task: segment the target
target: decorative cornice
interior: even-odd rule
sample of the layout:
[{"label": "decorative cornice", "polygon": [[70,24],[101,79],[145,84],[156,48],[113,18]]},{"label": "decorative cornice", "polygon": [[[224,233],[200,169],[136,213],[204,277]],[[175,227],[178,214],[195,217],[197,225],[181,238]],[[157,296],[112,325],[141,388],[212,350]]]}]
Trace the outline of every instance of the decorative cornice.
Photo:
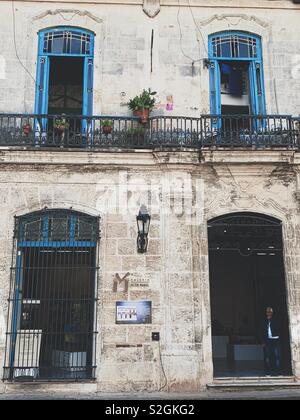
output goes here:
[{"label": "decorative cornice", "polygon": [[57,9],[55,10],[47,10],[44,12],[34,17],[33,17],[32,21],[35,21],[43,19],[48,16],[55,16],[59,15],[65,21],[72,21],[75,16],[86,17],[87,17],[94,21],[98,23],[102,23],[104,21],[91,13],[85,10],[67,9]]},{"label": "decorative cornice", "polygon": [[270,25],[267,22],[263,21],[255,16],[251,15],[250,16],[245,14],[223,14],[219,15],[215,14],[215,15],[208,19],[199,22],[199,25],[203,27],[206,26],[210,25],[215,21],[221,21],[225,20],[229,22],[231,26],[238,26],[241,22],[242,21],[253,22],[259,26],[264,27],[262,28],[266,28]]}]

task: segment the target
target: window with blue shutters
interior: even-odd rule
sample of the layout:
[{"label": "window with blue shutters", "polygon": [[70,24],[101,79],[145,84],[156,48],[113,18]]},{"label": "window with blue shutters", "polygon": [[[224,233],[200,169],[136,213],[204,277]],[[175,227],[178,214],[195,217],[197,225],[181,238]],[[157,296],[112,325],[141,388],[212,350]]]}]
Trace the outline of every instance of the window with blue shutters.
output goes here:
[{"label": "window with blue shutters", "polygon": [[64,113],[69,114],[92,115],[93,105],[93,77],[94,55],[94,33],[83,29],[71,27],[58,27],[42,30],[39,34],[39,46],[37,66],[37,76],[36,91],[35,112],[38,114],[57,114]]},{"label": "window with blue shutters", "polygon": [[244,32],[231,31],[213,34],[209,37],[210,87],[210,100],[211,114],[217,115],[228,114],[239,114],[260,115],[265,113],[265,102],[262,53],[261,38],[256,35]]}]

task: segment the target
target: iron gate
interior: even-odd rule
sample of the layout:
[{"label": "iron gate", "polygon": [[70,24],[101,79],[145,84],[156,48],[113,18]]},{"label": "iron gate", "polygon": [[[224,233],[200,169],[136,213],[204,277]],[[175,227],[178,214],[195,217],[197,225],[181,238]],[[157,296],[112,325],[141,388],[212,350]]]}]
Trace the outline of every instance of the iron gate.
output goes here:
[{"label": "iron gate", "polygon": [[14,245],[8,306],[8,316],[4,374],[5,380],[82,380],[95,378],[95,359],[97,307],[97,245],[99,238],[99,218],[69,210],[46,210],[15,218]]},{"label": "iron gate", "polygon": [[237,251],[246,256],[256,252],[281,252],[283,248],[282,237],[282,222],[269,216],[252,213],[237,213],[220,216],[208,222],[209,251]]}]

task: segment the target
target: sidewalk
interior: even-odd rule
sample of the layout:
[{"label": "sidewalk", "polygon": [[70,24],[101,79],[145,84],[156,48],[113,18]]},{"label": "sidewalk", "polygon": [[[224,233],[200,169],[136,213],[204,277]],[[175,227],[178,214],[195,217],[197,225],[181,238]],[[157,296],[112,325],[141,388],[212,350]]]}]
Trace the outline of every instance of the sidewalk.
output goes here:
[{"label": "sidewalk", "polygon": [[108,400],[112,401],[125,400],[157,400],[161,401],[166,400],[245,400],[267,400],[271,399],[282,400],[300,400],[300,390],[286,389],[285,390],[255,391],[236,391],[232,392],[224,391],[208,391],[196,394],[149,393],[127,394],[98,393],[82,394],[43,393],[17,394],[0,394],[0,400]]}]

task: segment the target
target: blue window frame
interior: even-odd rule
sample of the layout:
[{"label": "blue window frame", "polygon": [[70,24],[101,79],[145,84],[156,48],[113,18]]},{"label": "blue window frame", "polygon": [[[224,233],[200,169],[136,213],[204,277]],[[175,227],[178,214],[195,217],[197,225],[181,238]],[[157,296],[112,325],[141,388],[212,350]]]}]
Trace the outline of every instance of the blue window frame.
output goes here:
[{"label": "blue window frame", "polygon": [[22,217],[18,226],[18,248],[31,247],[75,247],[79,248],[86,247],[92,247],[96,246],[98,238],[98,228],[94,217],[89,216],[67,210],[45,210],[45,211],[32,214]]},{"label": "blue window frame", "polygon": [[265,114],[265,96],[264,87],[263,64],[261,38],[256,35],[244,32],[231,31],[213,34],[209,36],[209,50],[210,72],[210,102],[211,114],[216,115],[221,115],[221,77],[220,66],[222,62],[231,61],[243,61],[249,63],[249,72],[250,106],[252,115],[260,115]]},{"label": "blue window frame", "polygon": [[72,27],[58,27],[43,30],[39,32],[39,42],[37,68],[36,97],[35,104],[35,113],[40,114],[48,114],[49,80],[51,57],[59,56],[62,57],[81,57],[84,59],[83,92],[83,99],[82,114],[88,116],[92,115],[93,103],[93,78],[94,56],[94,33],[88,30]]},{"label": "blue window frame", "polygon": [[[34,362],[38,365],[37,360],[20,360],[19,355],[16,362],[16,353],[20,350],[16,347],[18,332],[18,326],[20,323],[22,300],[21,298],[22,294],[24,271],[28,271],[29,267],[25,268],[23,262],[25,254],[37,255],[39,251],[46,252],[66,252],[74,255],[78,252],[88,255],[92,255],[89,261],[90,266],[89,269],[92,274],[96,269],[95,252],[99,238],[99,218],[71,210],[57,209],[44,209],[44,210],[15,218],[15,235],[17,254],[16,252],[15,266],[12,270],[13,275],[12,278],[13,283],[10,290],[11,320],[12,321],[11,330],[8,335],[11,339],[10,343],[7,342],[7,355],[9,359],[9,363],[6,367],[7,372],[6,379],[13,379],[13,369],[18,367],[20,363],[27,366]],[[40,273],[48,267],[38,266],[29,268]],[[84,264],[84,260],[82,256],[78,261]],[[72,270],[72,266],[70,267],[66,265],[64,269]]]}]

